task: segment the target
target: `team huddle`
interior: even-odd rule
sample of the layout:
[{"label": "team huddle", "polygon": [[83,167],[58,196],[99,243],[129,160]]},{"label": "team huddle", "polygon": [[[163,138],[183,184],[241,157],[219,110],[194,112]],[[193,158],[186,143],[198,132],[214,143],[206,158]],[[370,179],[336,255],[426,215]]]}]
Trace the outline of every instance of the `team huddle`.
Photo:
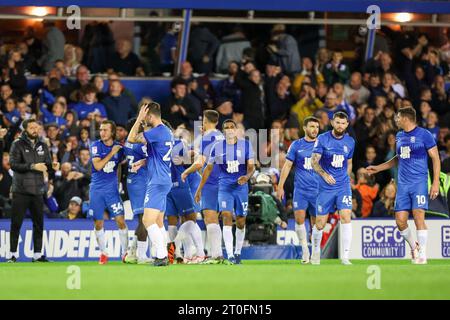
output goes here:
[{"label": "team huddle", "polygon": [[[100,139],[90,145],[93,165],[90,193],[90,213],[94,218],[96,239],[101,252],[99,264],[107,264],[103,219],[105,210],[114,218],[119,229],[122,260],[127,263],[150,264],[157,266],[166,266],[174,262],[192,264],[240,264],[242,247],[244,242],[249,190],[248,182],[255,171],[255,156],[250,142],[237,136],[237,124],[229,119],[222,124],[222,133],[216,128],[219,118],[217,111],[208,110],[203,113],[203,134],[199,143],[191,147],[161,117],[160,106],[151,102],[142,106],[137,119],[131,121],[127,143],[122,147],[115,140],[115,123],[106,120],[100,126]],[[331,121],[333,129],[319,135],[319,121],[313,117],[305,118],[304,125],[305,137],[293,142],[288,151],[287,160],[281,172],[277,195],[280,200],[284,198],[284,185],[292,166],[295,170],[293,206],[296,223],[296,231],[302,247],[302,263],[320,264],[322,234],[330,213],[339,212],[342,247],[341,262],[350,266],[352,199],[350,177],[355,140],[346,133],[349,122],[347,113],[338,111]],[[424,220],[429,198],[434,199],[438,196],[440,164],[435,140],[428,131],[416,126],[415,109],[403,108],[398,111],[396,121],[401,130],[397,135],[397,155],[386,163],[365,168],[370,175],[387,170],[398,164],[398,189],[395,205],[395,217],[399,231],[411,247],[412,263],[426,264],[427,229]],[[118,167],[125,158],[128,162],[127,189],[133,212],[139,221],[132,244],[128,244],[128,229],[124,219],[124,208],[119,194]],[[200,227],[196,223],[199,211],[203,216],[209,248],[207,257]],[[311,218],[312,232],[312,252],[310,256],[305,223],[307,212]],[[406,221],[412,211],[417,231],[417,242],[413,237]],[[428,155],[433,161],[433,181],[428,195]],[[153,248],[153,257],[148,257],[148,238]],[[226,260],[223,256],[222,239],[225,245]],[[168,221],[168,231],[164,225],[165,215]],[[236,225],[235,236],[232,230],[234,220]],[[222,221],[222,229],[219,223],[220,216]]]},{"label": "team huddle", "polygon": [[[231,119],[223,123],[223,134],[216,128],[219,116],[216,111],[205,111],[203,119],[203,134],[198,150],[194,150],[195,160],[191,165],[191,151],[184,141],[175,135],[170,125],[161,119],[160,106],[156,103],[150,103],[142,106],[139,113],[130,130],[127,142],[123,148],[114,141],[115,125],[110,121],[104,121],[100,128],[100,139],[91,145],[93,167],[92,180],[90,191],[90,213],[94,218],[96,238],[101,252],[99,263],[104,265],[108,260],[105,245],[103,218],[105,210],[114,218],[119,229],[122,258],[124,262],[141,264],[152,263],[156,266],[165,266],[175,261],[179,263],[230,264],[239,264],[241,251],[245,236],[245,220],[248,202],[248,182],[255,169],[255,162],[251,144],[246,140],[237,138],[236,124]],[[128,240],[128,229],[124,219],[124,208],[119,194],[117,171],[120,164],[126,158],[128,162],[127,187],[133,213],[138,216],[139,222],[133,242],[129,249]],[[202,211],[207,230],[207,238],[210,245],[208,259],[206,256],[201,231],[197,223],[197,214]],[[147,236],[155,250],[153,258],[147,257],[148,245]],[[234,239],[232,231],[233,217],[236,221],[236,244],[233,250]],[[224,259],[222,251],[222,235],[228,258]],[[167,215],[169,240],[164,224],[164,215]],[[223,222],[223,235],[219,223],[219,212]],[[180,229],[176,228],[180,217],[181,221]]]}]

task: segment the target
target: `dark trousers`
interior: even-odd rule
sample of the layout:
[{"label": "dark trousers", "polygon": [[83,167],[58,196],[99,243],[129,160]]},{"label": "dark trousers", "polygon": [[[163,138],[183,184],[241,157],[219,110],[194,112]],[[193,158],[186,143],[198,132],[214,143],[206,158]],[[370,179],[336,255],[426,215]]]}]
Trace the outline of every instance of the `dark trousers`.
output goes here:
[{"label": "dark trousers", "polygon": [[12,212],[11,217],[10,240],[10,252],[16,252],[21,228],[27,209],[29,209],[33,223],[33,238],[34,252],[41,252],[42,248],[43,229],[44,225],[43,208],[43,195],[33,195],[14,193],[12,199]]}]

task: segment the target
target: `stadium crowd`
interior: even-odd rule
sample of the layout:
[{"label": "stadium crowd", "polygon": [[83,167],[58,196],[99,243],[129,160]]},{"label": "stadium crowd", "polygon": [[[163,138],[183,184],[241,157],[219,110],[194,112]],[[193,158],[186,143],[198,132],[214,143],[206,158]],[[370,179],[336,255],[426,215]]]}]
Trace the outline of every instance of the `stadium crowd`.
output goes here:
[{"label": "stadium crowd", "polygon": [[[194,121],[199,120],[204,110],[215,109],[220,113],[219,127],[225,119],[234,119],[242,130],[271,128],[281,135],[279,161],[268,168],[261,167],[259,171],[268,173],[276,191],[277,180],[290,144],[303,135],[302,123],[307,116],[314,115],[319,119],[321,132],[328,131],[333,112],[344,109],[352,122],[347,132],[357,140],[352,181],[354,215],[359,218],[392,216],[396,189],[396,169],[372,178],[359,169],[384,162],[395,155],[395,113],[400,107],[411,106],[417,111],[419,125],[430,130],[439,145],[443,173],[450,173],[450,92],[444,87],[450,64],[450,42],[432,43],[427,35],[404,30],[393,37],[379,34],[374,57],[366,61],[346,61],[340,49],[320,48],[314,56],[300,56],[298,43],[283,24],[273,26],[269,42],[255,46],[238,25],[220,40],[204,25],[195,25],[191,31],[188,60],[181,65],[181,72],[172,79],[170,99],[161,102],[163,117],[175,128],[184,128],[193,132]],[[124,144],[128,133],[127,121],[136,115],[139,103],[132,92],[123,85],[120,77],[153,75],[173,71],[177,52],[177,24],[149,31],[149,49],[148,57],[140,57],[133,52],[131,42],[127,40],[115,40],[106,23],[88,24],[80,44],[67,44],[63,33],[52,22],[45,22],[46,36],[40,40],[30,31],[23,40],[13,44],[0,59],[1,72],[0,87],[0,126],[0,139],[3,158],[0,174],[0,217],[9,217],[11,213],[10,190],[13,173],[9,163],[9,150],[12,142],[22,131],[21,122],[33,116],[42,123],[42,137],[50,148],[53,159],[61,164],[54,180],[48,183],[46,200],[48,218],[84,219],[87,206],[91,170],[89,144],[98,137],[99,124],[106,119],[113,120],[118,126],[116,140]],[[27,77],[30,73],[45,75],[42,87],[35,93],[27,92]],[[293,189],[293,175],[285,185],[287,198],[286,207],[289,212]],[[226,75],[215,87],[209,79],[214,71]],[[269,142],[266,149],[269,154],[274,146]],[[126,168],[124,164],[122,182],[126,179]],[[104,84],[105,77],[107,73],[108,87]],[[125,200],[127,190],[121,190]]]}]

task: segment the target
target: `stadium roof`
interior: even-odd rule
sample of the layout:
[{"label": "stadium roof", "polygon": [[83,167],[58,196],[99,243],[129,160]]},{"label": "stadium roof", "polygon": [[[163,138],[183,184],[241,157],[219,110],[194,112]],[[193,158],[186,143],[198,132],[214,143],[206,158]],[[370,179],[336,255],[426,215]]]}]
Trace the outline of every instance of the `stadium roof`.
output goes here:
[{"label": "stadium roof", "polygon": [[378,5],[382,12],[400,12],[423,13],[431,14],[436,13],[441,14],[450,13],[450,1],[446,0],[278,0],[275,2],[272,0],[135,0],[131,2],[120,0],[42,0],[38,1],[34,0],[0,0],[0,6],[40,6],[67,7],[71,5],[78,5],[82,7],[113,8],[146,8],[157,9],[161,8],[174,9],[206,9],[229,10],[294,11],[316,11],[339,12],[366,12],[368,6],[373,5]]}]

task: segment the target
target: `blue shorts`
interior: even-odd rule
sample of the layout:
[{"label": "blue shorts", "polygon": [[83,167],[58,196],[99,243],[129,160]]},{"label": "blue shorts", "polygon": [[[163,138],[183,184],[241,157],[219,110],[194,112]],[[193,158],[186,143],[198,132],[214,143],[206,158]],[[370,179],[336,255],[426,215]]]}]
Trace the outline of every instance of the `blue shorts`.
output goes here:
[{"label": "blue shorts", "polygon": [[319,193],[317,197],[316,207],[317,211],[317,215],[326,215],[330,213],[333,213],[337,210],[341,210],[345,209],[352,210],[352,195],[350,185],[334,190],[324,189],[319,189]]},{"label": "blue shorts", "polygon": [[248,201],[248,186],[246,185],[240,188],[236,188],[225,186],[219,186],[218,197],[219,212],[226,211],[232,212],[237,216],[245,217],[247,215]]},{"label": "blue shorts", "polygon": [[428,190],[428,184],[426,180],[423,182],[418,184],[410,185],[398,184],[398,187],[395,202],[394,211],[410,211],[414,209],[420,209],[427,210],[428,208],[429,195]]},{"label": "blue shorts", "polygon": [[166,208],[167,196],[170,191],[172,187],[172,184],[148,184],[146,190],[144,201],[144,208],[155,209],[165,213]]},{"label": "blue shorts", "polygon": [[145,183],[144,185],[139,183],[127,181],[127,185],[128,195],[133,213],[135,215],[143,214],[144,210],[145,191],[144,193],[143,191],[146,187]]},{"label": "blue shorts", "polygon": [[194,202],[191,194],[189,188],[173,188],[167,196],[166,215],[169,216],[177,216],[186,215],[194,213]]},{"label": "blue shorts", "polygon": [[317,198],[318,196],[316,192],[305,191],[299,190],[296,187],[294,190],[293,203],[293,207],[294,211],[301,210],[309,211],[307,212],[312,216],[316,216],[316,204]]},{"label": "blue shorts", "polygon": [[90,201],[89,208],[89,216],[93,216],[94,220],[104,220],[104,213],[106,209],[109,213],[111,218],[124,214],[124,210],[122,201],[119,194],[118,190],[95,190],[91,188],[89,194]]},{"label": "blue shorts", "polygon": [[201,210],[209,210],[218,211],[218,192],[219,188],[218,185],[205,184],[205,185],[202,191],[201,202]]}]

